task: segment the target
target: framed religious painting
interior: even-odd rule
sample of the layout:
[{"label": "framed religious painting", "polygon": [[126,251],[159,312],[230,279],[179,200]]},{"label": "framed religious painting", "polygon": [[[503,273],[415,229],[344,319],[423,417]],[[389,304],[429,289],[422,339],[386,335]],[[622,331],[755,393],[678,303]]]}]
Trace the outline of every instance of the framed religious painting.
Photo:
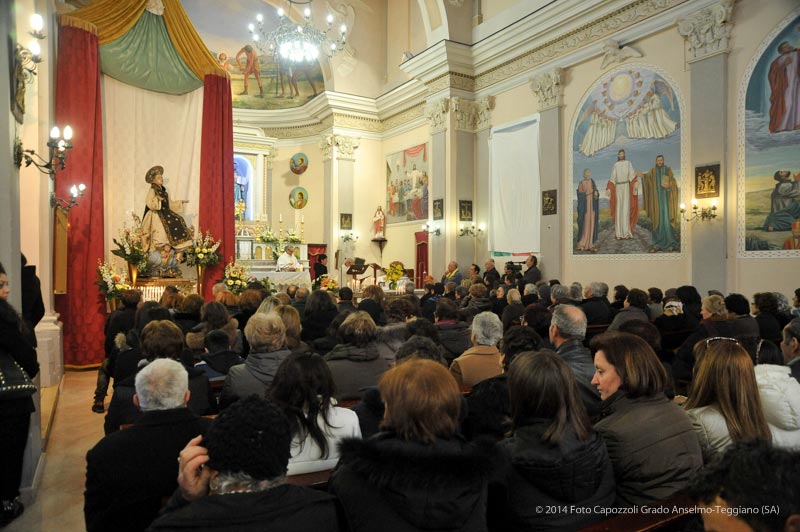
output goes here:
[{"label": "framed religious painting", "polygon": [[307,190],[303,187],[296,187],[292,189],[289,195],[289,202],[291,207],[295,209],[303,209],[308,203],[309,199],[309,195]]},{"label": "framed religious painting", "polygon": [[550,190],[542,191],[542,215],[553,215],[557,214],[557,190],[555,189]]},{"label": "framed religious painting", "polygon": [[385,161],[386,196],[385,212],[386,224],[412,222],[429,219],[429,186],[428,143],[410,147],[398,152],[387,154]]},{"label": "framed religious painting", "polygon": [[720,162],[713,164],[695,166],[695,192],[694,196],[699,199],[720,197]]},{"label": "framed religious painting", "polygon": [[443,206],[443,199],[433,199],[433,220],[442,220],[443,218],[444,207]]},{"label": "framed religious painting", "polygon": [[473,221],[473,202],[470,200],[459,200],[459,221]]},{"label": "framed religious painting", "polygon": [[340,230],[352,230],[353,226],[352,221],[352,213],[340,213]]},{"label": "framed religious painting", "polygon": [[293,155],[290,160],[290,169],[294,174],[299,175],[303,174],[307,170],[308,166],[308,156],[304,153],[300,152]]}]

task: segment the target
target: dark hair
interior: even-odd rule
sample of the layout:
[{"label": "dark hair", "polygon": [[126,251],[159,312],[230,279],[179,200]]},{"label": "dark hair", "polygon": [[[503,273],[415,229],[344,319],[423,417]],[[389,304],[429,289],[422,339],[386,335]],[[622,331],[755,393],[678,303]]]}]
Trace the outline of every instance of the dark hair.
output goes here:
[{"label": "dark hair", "polygon": [[388,370],[380,380],[379,390],[386,407],[381,428],[392,430],[403,440],[433,445],[438,438],[452,439],[457,427],[462,398],[459,386],[449,371],[440,364],[427,359],[413,358]]},{"label": "dark hair", "polygon": [[761,364],[784,365],[784,357],[779,347],[771,341],[761,339],[757,336],[737,337],[740,344],[749,354],[754,366]]},{"label": "dark hair", "polygon": [[689,485],[687,493],[692,500],[714,508],[718,496],[730,508],[773,508],[774,512],[742,512],[737,516],[756,531],[770,531],[783,530],[790,516],[800,514],[800,455],[797,451],[772,446],[765,442],[757,441],[734,442],[718,460],[702,469]]},{"label": "dark hair", "polygon": [[623,285],[616,285],[614,288],[614,292],[613,297],[614,301],[623,301],[627,298],[629,291],[627,287]]},{"label": "dark hair", "polygon": [[301,449],[307,435],[311,436],[321,451],[321,459],[327,458],[330,451],[323,427],[318,425],[318,417],[321,413],[325,426],[332,427],[328,420],[331,400],[335,393],[335,384],[330,370],[326,362],[320,355],[313,353],[291,354],[280,364],[267,393],[267,398],[279,406],[287,417],[292,435],[301,441]]},{"label": "dark hair", "polygon": [[440,320],[458,320],[458,310],[456,304],[451,300],[446,298],[442,298],[437,302],[434,316]]},{"label": "dark hair", "polygon": [[326,290],[315,290],[308,296],[304,311],[304,316],[307,317],[320,313],[329,313],[337,310],[337,306],[332,299]]},{"label": "dark hair", "polygon": [[406,299],[398,298],[390,301],[387,306],[386,310],[387,320],[390,323],[394,323],[405,322],[407,318],[418,315],[417,311],[413,303]]},{"label": "dark hair", "polygon": [[201,312],[201,321],[206,323],[206,331],[223,328],[228,323],[230,319],[229,313],[223,304],[215,301],[211,301],[203,305]]},{"label": "dark hair", "polygon": [[440,282],[436,282],[433,286],[433,293],[439,295],[445,294],[444,293],[444,289],[445,289],[444,285]]},{"label": "dark hair", "polygon": [[317,258],[317,261],[320,262],[328,258],[328,257],[326,254],[322,253],[323,254],[319,254]]},{"label": "dark hair", "polygon": [[224,410],[214,421],[203,440],[203,444],[208,452],[208,465],[215,470],[229,474],[242,472],[257,480],[273,479],[285,475],[289,459],[292,436],[288,420],[279,407],[255,394],[237,401]]},{"label": "dark hair", "polygon": [[470,289],[465,286],[457,286],[454,291],[458,299],[462,299],[468,296],[469,294],[469,290]]},{"label": "dark hair", "polygon": [[446,360],[442,353],[440,346],[428,337],[417,335],[413,335],[404,342],[398,349],[395,355],[395,362],[399,363],[411,357],[417,357],[432,360],[441,364],[447,368]]},{"label": "dark hair", "polygon": [[1,262],[0,264],[0,274],[7,275],[7,273],[2,264]]},{"label": "dark hair", "polygon": [[146,325],[153,321],[162,320],[171,321],[172,317],[170,311],[160,306],[159,302],[151,301],[146,301],[137,309],[134,320],[136,332],[140,335]]},{"label": "dark hair", "polygon": [[208,351],[209,353],[213,353],[230,349],[230,338],[227,333],[218,329],[209,332],[205,335],[204,342],[204,346]]},{"label": "dark hair", "polygon": [[663,299],[663,294],[662,290],[656,287],[648,288],[648,293],[650,301],[654,303],[661,303]]},{"label": "dark hair", "polygon": [[774,294],[770,292],[763,292],[754,294],[754,302],[756,307],[760,313],[766,313],[774,315],[778,315],[778,301]]},{"label": "dark hair", "polygon": [[204,303],[203,297],[198,294],[190,294],[185,297],[181,303],[178,308],[179,312],[187,314],[198,315]]},{"label": "dark hair", "polygon": [[424,285],[424,290],[430,293],[433,293],[435,286],[433,283],[429,283]]},{"label": "dark hair", "polygon": [[551,421],[542,438],[542,442],[551,445],[557,445],[563,441],[570,431],[575,433],[579,440],[588,440],[592,430],[584,404],[580,397],[576,380],[572,371],[560,356],[551,350],[544,349],[537,352],[526,352],[518,355],[509,368],[508,383],[514,429],[517,429],[534,418],[543,418]]},{"label": "dark hair", "polygon": [[326,335],[334,338],[337,337],[338,332],[339,328],[346,318],[355,311],[350,309],[346,309],[339,312],[333,319],[326,330]]},{"label": "dark hair", "polygon": [[506,371],[508,371],[510,364],[517,354],[528,351],[536,351],[541,349],[543,343],[542,338],[535,330],[526,326],[516,325],[509,328],[505,333],[499,346],[500,350],[505,356],[503,364]]},{"label": "dark hair", "polygon": [[691,312],[699,315],[701,305],[702,297],[694,286],[688,285],[684,285],[676,288],[676,295],[683,303],[686,311],[687,307],[691,309]]},{"label": "dark hair", "polygon": [[353,292],[351,288],[347,287],[342,287],[339,291],[338,296],[340,300],[345,301],[352,301],[353,297]]},{"label": "dark hair", "polygon": [[622,381],[620,388],[625,390],[630,398],[655,395],[663,392],[668,384],[668,377],[665,369],[653,350],[643,339],[628,333],[614,332],[606,332],[593,338],[589,344],[593,352],[602,350],[607,361],[612,365]]},{"label": "dark hair", "polygon": [[631,306],[643,309],[647,308],[647,303],[648,295],[642,290],[636,288],[632,288],[628,293],[626,300]]},{"label": "dark hair", "polygon": [[728,311],[740,316],[749,314],[750,312],[749,301],[742,294],[732,293],[724,298],[724,303]]},{"label": "dark hair", "polygon": [[530,258],[532,262],[533,267],[538,265],[538,258],[534,255],[530,255],[529,259]]},{"label": "dark hair", "polygon": [[157,358],[167,358],[175,360],[180,360],[184,345],[184,336],[182,331],[174,322],[167,320],[150,321],[143,329],[140,336],[140,346],[142,355],[148,360],[152,361]]},{"label": "dark hair", "polygon": [[800,299],[800,288],[798,288],[794,290],[794,296]]},{"label": "dark hair", "polygon": [[480,274],[481,270],[481,268],[476,264],[474,263],[470,265],[472,266],[470,267],[474,268],[476,274]]},{"label": "dark hair", "polygon": [[561,284],[559,280],[557,279],[551,279],[549,282],[549,286],[552,287],[556,285],[560,285]]},{"label": "dark hair", "polygon": [[438,344],[440,340],[439,337],[439,331],[431,321],[425,318],[417,318],[406,323],[406,339],[407,339],[415,335],[422,336],[429,338],[433,341]]},{"label": "dark hair", "polygon": [[661,335],[659,329],[652,323],[639,320],[631,320],[621,323],[618,329],[619,332],[630,333],[643,339],[656,352],[661,349]]}]

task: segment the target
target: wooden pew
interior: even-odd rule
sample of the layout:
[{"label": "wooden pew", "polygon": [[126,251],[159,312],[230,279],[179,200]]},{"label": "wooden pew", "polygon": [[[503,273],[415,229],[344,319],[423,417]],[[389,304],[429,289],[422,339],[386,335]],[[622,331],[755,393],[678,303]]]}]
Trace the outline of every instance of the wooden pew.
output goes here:
[{"label": "wooden pew", "polygon": [[329,469],[323,471],[287,476],[287,483],[295,485],[309,487],[323,491],[327,491],[329,480],[333,470]]},{"label": "wooden pew", "polygon": [[[618,515],[581,529],[581,532],[647,532],[651,531],[670,532],[677,532],[682,531],[694,520],[700,520],[700,515],[691,513],[695,505],[686,495],[678,495],[654,504],[637,508],[635,513]],[[677,508],[685,511],[673,512]],[[703,529],[701,525],[697,530]]]}]

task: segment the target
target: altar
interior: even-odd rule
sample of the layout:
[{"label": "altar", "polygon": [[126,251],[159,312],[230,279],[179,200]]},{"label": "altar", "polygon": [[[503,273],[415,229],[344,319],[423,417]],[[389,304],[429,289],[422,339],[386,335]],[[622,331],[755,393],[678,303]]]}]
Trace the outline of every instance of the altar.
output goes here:
[{"label": "altar", "polygon": [[276,261],[271,260],[267,261],[238,261],[246,265],[250,270],[250,274],[257,279],[269,279],[273,290],[284,291],[290,285],[302,286],[311,289],[312,283],[307,261],[300,261],[304,268],[302,271],[291,272],[289,271],[276,271]]}]

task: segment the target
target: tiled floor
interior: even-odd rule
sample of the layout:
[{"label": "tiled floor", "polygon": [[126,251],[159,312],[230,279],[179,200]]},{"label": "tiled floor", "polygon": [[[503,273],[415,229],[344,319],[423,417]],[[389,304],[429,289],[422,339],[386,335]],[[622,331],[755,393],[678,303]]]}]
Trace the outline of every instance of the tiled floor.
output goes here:
[{"label": "tiled floor", "polygon": [[55,416],[46,450],[44,470],[36,501],[27,507],[24,514],[4,530],[10,532],[29,532],[48,531],[69,532],[85,530],[83,514],[83,496],[85,476],[85,454],[103,435],[103,424],[104,416],[91,412],[92,398],[97,376],[96,371],[67,371],[64,378],[62,391],[57,403]]}]

